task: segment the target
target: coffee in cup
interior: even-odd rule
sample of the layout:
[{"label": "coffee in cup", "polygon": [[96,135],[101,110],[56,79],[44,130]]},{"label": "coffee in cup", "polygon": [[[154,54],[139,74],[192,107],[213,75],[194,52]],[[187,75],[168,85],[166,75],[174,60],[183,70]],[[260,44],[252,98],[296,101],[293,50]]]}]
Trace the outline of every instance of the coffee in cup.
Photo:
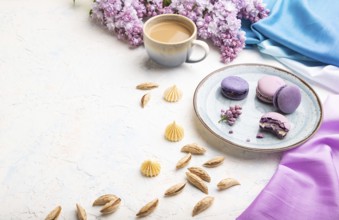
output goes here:
[{"label": "coffee in cup", "polygon": [[[150,18],[144,25],[143,30],[145,47],[150,58],[159,64],[169,67],[173,67],[178,66],[185,62],[192,63],[199,62],[206,58],[209,51],[208,45],[204,42],[196,39],[197,37],[197,29],[193,21],[188,18],[181,15],[173,14],[163,14]],[[192,47],[196,45],[203,49],[204,53],[202,57],[195,60],[190,58],[192,51]]]}]

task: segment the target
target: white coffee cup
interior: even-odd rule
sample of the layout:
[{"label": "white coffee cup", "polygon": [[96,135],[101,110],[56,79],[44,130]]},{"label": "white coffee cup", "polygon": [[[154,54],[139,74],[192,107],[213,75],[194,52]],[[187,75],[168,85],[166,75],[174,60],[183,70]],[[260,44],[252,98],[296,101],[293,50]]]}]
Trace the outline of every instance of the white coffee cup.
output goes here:
[{"label": "white coffee cup", "polygon": [[[185,62],[190,63],[194,63],[199,62],[205,59],[209,51],[209,46],[204,42],[200,40],[197,40],[197,28],[193,21],[184,16],[175,14],[164,14],[155,16],[146,21],[143,27],[143,35],[144,45],[150,58],[158,64],[168,67],[173,67],[178,66]],[[197,45],[203,49],[204,53],[199,59],[191,59],[192,47]]]}]

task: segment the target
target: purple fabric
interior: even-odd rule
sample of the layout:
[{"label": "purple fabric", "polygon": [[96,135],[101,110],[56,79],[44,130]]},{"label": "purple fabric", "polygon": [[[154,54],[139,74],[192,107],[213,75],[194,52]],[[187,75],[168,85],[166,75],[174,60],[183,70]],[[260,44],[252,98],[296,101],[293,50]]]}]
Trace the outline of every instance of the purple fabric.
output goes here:
[{"label": "purple fabric", "polygon": [[285,220],[335,220],[339,219],[339,110],[338,106],[339,100],[339,95],[330,95],[326,101],[324,108],[324,117],[323,122],[318,132],[308,141],[299,147],[285,152],[275,174],[267,185],[252,203],[237,219],[240,220],[263,220],[268,219]]}]

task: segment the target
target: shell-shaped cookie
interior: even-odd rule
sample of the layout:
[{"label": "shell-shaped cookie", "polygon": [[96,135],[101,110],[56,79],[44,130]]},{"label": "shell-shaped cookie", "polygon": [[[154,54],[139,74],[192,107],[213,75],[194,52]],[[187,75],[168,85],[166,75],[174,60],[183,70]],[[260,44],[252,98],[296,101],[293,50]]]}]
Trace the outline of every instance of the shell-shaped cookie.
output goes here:
[{"label": "shell-shaped cookie", "polygon": [[221,190],[227,189],[234,186],[239,185],[240,185],[239,181],[235,179],[231,178],[227,178],[222,180],[217,184],[218,189]]},{"label": "shell-shaped cookie", "polygon": [[154,211],[157,206],[159,201],[158,199],[155,199],[153,200],[145,205],[145,206],[142,207],[136,215],[138,217],[144,217],[148,215]]},{"label": "shell-shaped cookie", "polygon": [[179,183],[175,185],[174,185],[168,189],[166,190],[165,195],[166,196],[171,196],[176,195],[182,191],[185,187],[186,186],[186,182],[181,182],[183,183]]},{"label": "shell-shaped cookie", "polygon": [[78,220],[87,220],[87,215],[85,210],[82,206],[77,203],[76,206],[77,210],[77,214]]},{"label": "shell-shaped cookie", "polygon": [[176,102],[180,100],[182,96],[182,91],[175,85],[172,86],[165,90],[164,95],[164,99],[169,102]]},{"label": "shell-shaped cookie", "polygon": [[203,169],[199,167],[191,167],[187,169],[189,170],[189,171],[194,174],[201,178],[203,180],[207,182],[210,182],[211,180],[211,178],[209,174]]},{"label": "shell-shaped cookie", "polygon": [[175,142],[182,140],[184,136],[184,129],[174,121],[174,122],[170,124],[166,127],[165,134],[165,138],[170,141]]},{"label": "shell-shaped cookie", "polygon": [[203,147],[198,145],[199,144],[193,143],[192,144],[188,144],[182,147],[181,151],[184,152],[190,153],[192,154],[201,155],[205,153],[206,151],[207,150]]},{"label": "shell-shaped cookie", "polygon": [[101,213],[105,215],[108,214],[115,212],[117,210],[121,203],[121,199],[119,198],[115,198],[117,199],[114,199],[104,205],[100,211]]},{"label": "shell-shaped cookie", "polygon": [[155,88],[157,88],[159,85],[157,83],[149,82],[144,82],[146,83],[142,83],[136,86],[137,89],[144,90],[149,90]]},{"label": "shell-shaped cookie", "polygon": [[143,175],[149,177],[154,177],[158,175],[160,173],[161,167],[160,163],[156,161],[152,160],[147,160],[142,163],[140,170]]},{"label": "shell-shaped cookie", "polygon": [[214,200],[214,197],[208,196],[204,198],[197,203],[194,207],[192,214],[192,216],[194,216],[204,211],[209,208],[212,204]]},{"label": "shell-shaped cookie", "polygon": [[149,102],[150,98],[151,97],[149,93],[145,94],[144,94],[141,99],[140,103],[142,108],[144,108],[147,104]]},{"label": "shell-shaped cookie", "polygon": [[182,168],[187,165],[190,161],[192,156],[191,153],[188,153],[187,155],[182,158],[177,162],[176,167],[178,169]]},{"label": "shell-shaped cookie", "polygon": [[58,219],[58,218],[60,214],[62,209],[61,206],[58,206],[50,212],[46,217],[45,220],[54,220]]},{"label": "shell-shaped cookie", "polygon": [[118,198],[116,195],[112,194],[105,194],[101,196],[100,196],[94,201],[92,205],[95,206],[99,206],[104,205],[109,202],[113,200],[119,199]]},{"label": "shell-shaped cookie", "polygon": [[203,164],[203,166],[211,168],[216,167],[222,164],[225,158],[223,157],[225,156],[218,156],[216,157],[215,157],[209,160]]}]

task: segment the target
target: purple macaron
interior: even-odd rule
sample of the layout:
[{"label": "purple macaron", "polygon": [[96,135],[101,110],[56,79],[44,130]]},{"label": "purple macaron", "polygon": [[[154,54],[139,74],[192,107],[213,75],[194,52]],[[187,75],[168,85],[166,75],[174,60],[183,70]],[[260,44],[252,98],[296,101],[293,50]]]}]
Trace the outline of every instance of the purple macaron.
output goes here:
[{"label": "purple macaron", "polygon": [[287,86],[282,86],[275,94],[273,98],[273,104],[277,109],[283,113],[288,114],[292,113],[293,112],[297,109],[301,102],[301,94],[300,90],[297,86],[291,85],[285,85]]},{"label": "purple macaron", "polygon": [[262,116],[259,122],[259,127],[264,130],[272,133],[280,139],[284,138],[286,136],[290,129],[290,124],[287,118],[281,114],[280,114],[276,112],[268,112]]},{"label": "purple macaron", "polygon": [[247,81],[240,77],[236,76],[231,76],[224,78],[221,83],[221,91],[223,95],[227,98],[234,100],[241,100],[247,97],[249,90],[249,85]]},{"label": "purple macaron", "polygon": [[275,76],[264,76],[258,80],[256,91],[256,95],[258,98],[260,100],[266,103],[272,103],[273,101],[273,97],[277,90],[282,86],[286,85],[285,81],[279,77]]}]

